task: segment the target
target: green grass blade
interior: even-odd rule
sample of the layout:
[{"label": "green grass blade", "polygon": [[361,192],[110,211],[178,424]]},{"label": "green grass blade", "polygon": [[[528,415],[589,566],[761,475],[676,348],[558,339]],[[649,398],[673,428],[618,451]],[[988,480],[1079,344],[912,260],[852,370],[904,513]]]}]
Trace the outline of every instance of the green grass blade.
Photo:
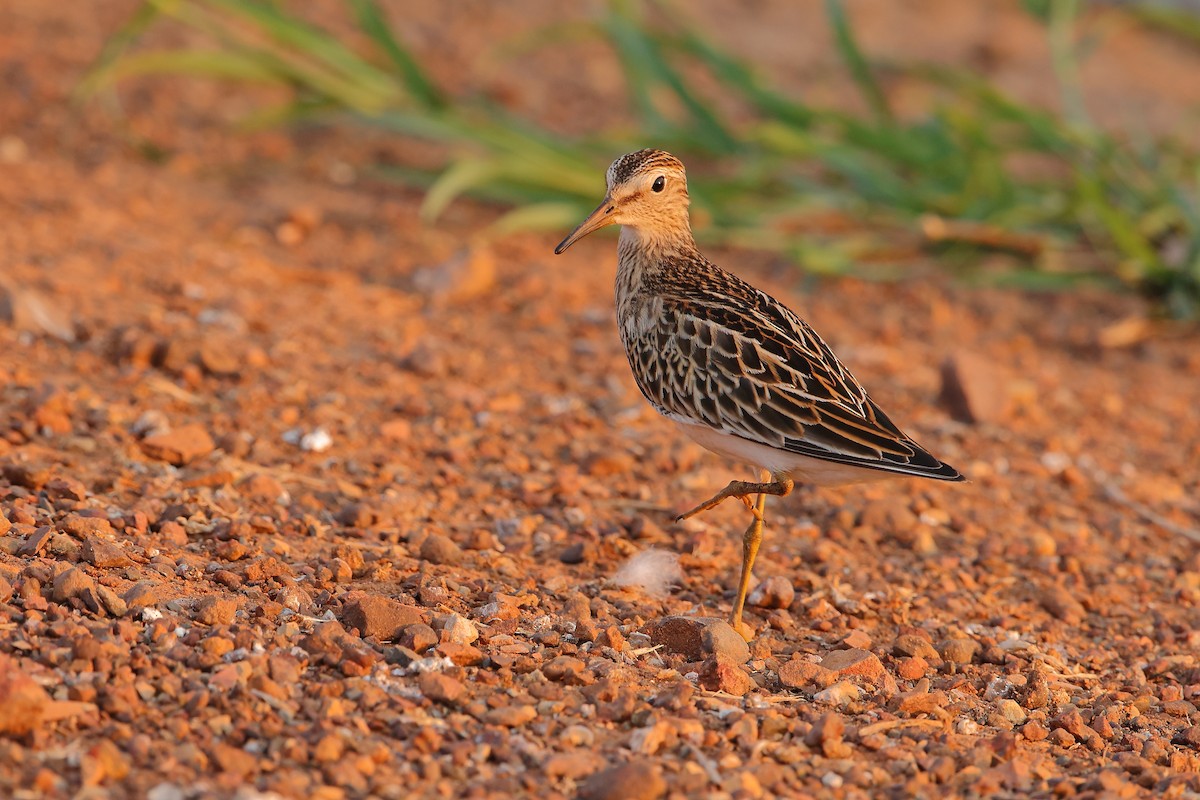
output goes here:
[{"label": "green grass blade", "polygon": [[876,119],[881,121],[892,122],[894,117],[884,93],[875,78],[868,62],[858,45],[841,0],[826,0],[825,4],[838,50],[850,73]]},{"label": "green grass blade", "polygon": [[208,78],[271,83],[279,81],[279,72],[256,56],[239,53],[193,50],[155,51],[128,55],[109,67],[105,75],[105,81],[115,81],[140,75],[163,74],[188,75]]},{"label": "green grass blade", "polygon": [[360,27],[390,59],[399,72],[409,92],[421,106],[431,109],[442,109],[446,107],[446,99],[428,77],[407,48],[402,45],[389,27],[381,8],[374,0],[348,0],[355,13]]},{"label": "green grass blade", "polygon": [[161,12],[152,0],[148,0],[137,7],[129,21],[110,37],[78,86],[75,92],[77,97],[87,96],[115,82],[114,68],[127,53],[130,48],[149,28],[160,20]]}]

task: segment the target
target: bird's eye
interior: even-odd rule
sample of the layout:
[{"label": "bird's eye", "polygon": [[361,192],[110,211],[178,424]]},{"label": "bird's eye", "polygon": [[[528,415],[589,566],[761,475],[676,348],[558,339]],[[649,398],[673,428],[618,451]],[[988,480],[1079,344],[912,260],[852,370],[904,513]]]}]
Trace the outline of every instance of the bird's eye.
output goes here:
[{"label": "bird's eye", "polygon": [[665,186],[665,177],[661,175],[657,177],[652,185],[652,190],[657,193],[658,192],[662,192]]}]

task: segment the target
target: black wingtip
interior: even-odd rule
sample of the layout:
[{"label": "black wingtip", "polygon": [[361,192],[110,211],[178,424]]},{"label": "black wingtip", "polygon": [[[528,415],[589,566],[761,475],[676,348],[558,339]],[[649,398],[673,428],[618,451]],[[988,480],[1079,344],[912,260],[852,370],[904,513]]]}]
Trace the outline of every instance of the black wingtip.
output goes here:
[{"label": "black wingtip", "polygon": [[937,472],[936,476],[944,480],[952,482],[966,482],[967,478],[951,465],[942,462],[941,467]]}]

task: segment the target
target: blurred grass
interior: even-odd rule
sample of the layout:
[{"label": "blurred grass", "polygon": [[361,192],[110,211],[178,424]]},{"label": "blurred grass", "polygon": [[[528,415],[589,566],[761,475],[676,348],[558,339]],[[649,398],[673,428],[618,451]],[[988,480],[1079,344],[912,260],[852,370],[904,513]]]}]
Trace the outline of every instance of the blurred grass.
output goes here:
[{"label": "blurred grass", "polygon": [[[815,106],[776,90],[750,63],[723,50],[664,0],[611,0],[594,20],[572,29],[572,36],[597,37],[611,47],[624,72],[636,127],[568,141],[483,100],[450,98],[435,85],[375,0],[346,0],[348,16],[369,48],[362,53],[273,0],[146,0],[104,51],[81,89],[92,93],[133,76],[172,73],[278,85],[291,90],[287,104],[259,111],[249,123],[266,126],[322,117],[354,119],[449,146],[447,166],[436,172],[392,168],[393,178],[427,187],[421,214],[431,220],[466,193],[512,207],[493,226],[497,234],[527,228],[568,229],[597,202],[603,167],[620,152],[651,145],[675,151],[695,165],[716,164],[720,170],[693,168],[691,186],[701,240],[778,252],[817,272],[880,271],[861,262],[897,262],[922,250],[937,249],[940,263],[977,265],[981,251],[1009,252],[1017,266],[998,274],[959,266],[961,273],[974,280],[1001,280],[1031,288],[1063,288],[1095,282],[1142,292],[1175,317],[1200,318],[1200,157],[1167,139],[1137,144],[1099,130],[1090,123],[1078,84],[1077,0],[1026,0],[1026,8],[1044,21],[1065,111],[1060,115],[1024,105],[970,72],[919,65],[890,68],[936,87],[937,100],[914,120],[895,116],[871,61],[859,46],[841,0],[825,0],[834,41],[868,113],[856,114]],[[209,48],[143,51],[135,46],[149,29],[169,23],[204,33]],[[868,236],[797,235],[821,212],[863,218]],[[749,113],[725,121],[697,86],[699,69]],[[1148,21],[1189,35],[1187,20],[1150,15]]]}]

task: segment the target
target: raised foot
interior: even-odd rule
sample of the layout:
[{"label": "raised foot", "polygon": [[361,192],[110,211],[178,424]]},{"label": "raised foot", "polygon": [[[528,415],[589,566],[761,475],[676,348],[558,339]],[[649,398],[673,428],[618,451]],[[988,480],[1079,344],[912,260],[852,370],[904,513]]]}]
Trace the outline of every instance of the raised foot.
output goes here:
[{"label": "raised foot", "polygon": [[760,494],[780,496],[786,496],[792,491],[794,484],[790,479],[782,479],[771,482],[757,482],[731,481],[726,487],[711,498],[692,509],[676,517],[677,522],[684,520],[715,507],[728,498],[735,497],[743,501],[756,517],[761,516],[750,496]]}]

